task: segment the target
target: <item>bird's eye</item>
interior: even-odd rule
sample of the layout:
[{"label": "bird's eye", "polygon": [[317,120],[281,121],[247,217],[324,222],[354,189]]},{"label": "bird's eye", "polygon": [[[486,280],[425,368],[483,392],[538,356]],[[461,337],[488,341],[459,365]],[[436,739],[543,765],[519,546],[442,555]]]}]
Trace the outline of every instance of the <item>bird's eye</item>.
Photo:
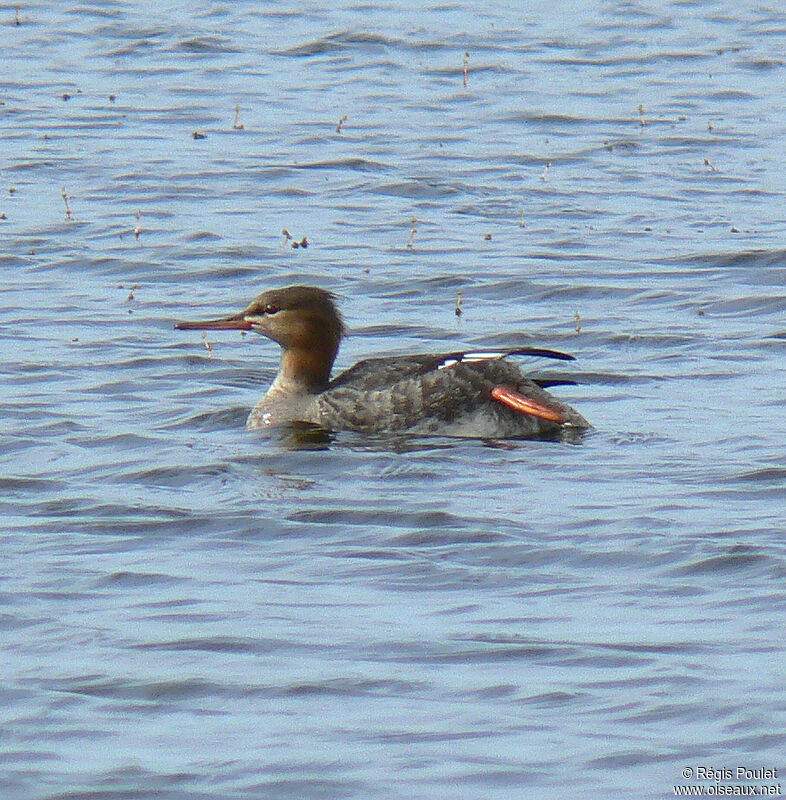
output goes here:
[{"label": "bird's eye", "polygon": [[264,313],[268,315],[273,315],[279,312],[280,308],[273,304],[266,304],[263,310]]}]

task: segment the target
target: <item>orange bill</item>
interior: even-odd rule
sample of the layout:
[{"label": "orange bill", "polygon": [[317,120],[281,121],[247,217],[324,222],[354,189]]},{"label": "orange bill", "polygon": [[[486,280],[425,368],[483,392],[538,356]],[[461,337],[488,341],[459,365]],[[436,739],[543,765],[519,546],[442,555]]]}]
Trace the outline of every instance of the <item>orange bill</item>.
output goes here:
[{"label": "orange bill", "polygon": [[564,416],[558,411],[538,403],[528,398],[524,395],[511,389],[500,386],[495,386],[491,392],[491,397],[518,412],[526,414],[561,424],[565,421]]}]

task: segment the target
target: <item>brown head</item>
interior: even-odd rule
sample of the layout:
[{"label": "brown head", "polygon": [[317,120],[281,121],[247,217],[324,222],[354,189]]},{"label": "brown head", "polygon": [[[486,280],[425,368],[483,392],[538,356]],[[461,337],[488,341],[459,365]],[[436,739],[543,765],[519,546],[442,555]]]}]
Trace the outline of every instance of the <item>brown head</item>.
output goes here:
[{"label": "brown head", "polygon": [[277,342],[282,347],[282,359],[280,377],[297,381],[310,391],[320,391],[326,387],[345,327],[333,294],[320,288],[307,286],[292,286],[266,291],[255,298],[244,311],[230,317],[198,322],[178,322],[174,328],[184,330],[253,330]]}]

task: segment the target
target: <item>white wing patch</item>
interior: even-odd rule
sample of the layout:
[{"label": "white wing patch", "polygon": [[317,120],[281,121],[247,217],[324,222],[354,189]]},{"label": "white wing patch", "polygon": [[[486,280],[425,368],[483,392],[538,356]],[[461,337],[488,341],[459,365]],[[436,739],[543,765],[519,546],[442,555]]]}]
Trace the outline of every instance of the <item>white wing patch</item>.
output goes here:
[{"label": "white wing patch", "polygon": [[467,362],[473,362],[485,360],[495,360],[504,358],[508,353],[505,351],[479,352],[468,352],[463,354],[461,360]]},{"label": "white wing patch", "polygon": [[456,357],[451,357],[444,360],[437,368],[442,369],[448,368],[461,362],[466,363],[471,363],[489,360],[498,360],[503,358],[508,355],[508,351],[472,351],[460,354]]}]

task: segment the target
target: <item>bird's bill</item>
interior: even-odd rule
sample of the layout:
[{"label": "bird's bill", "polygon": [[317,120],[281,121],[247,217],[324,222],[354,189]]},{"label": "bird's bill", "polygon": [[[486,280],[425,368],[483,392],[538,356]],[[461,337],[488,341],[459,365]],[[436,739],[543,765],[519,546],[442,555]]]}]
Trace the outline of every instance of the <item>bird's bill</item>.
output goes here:
[{"label": "bird's bill", "polygon": [[179,330],[236,330],[247,331],[252,329],[252,323],[246,319],[244,313],[228,317],[203,321],[185,321],[177,322],[174,327]]}]

